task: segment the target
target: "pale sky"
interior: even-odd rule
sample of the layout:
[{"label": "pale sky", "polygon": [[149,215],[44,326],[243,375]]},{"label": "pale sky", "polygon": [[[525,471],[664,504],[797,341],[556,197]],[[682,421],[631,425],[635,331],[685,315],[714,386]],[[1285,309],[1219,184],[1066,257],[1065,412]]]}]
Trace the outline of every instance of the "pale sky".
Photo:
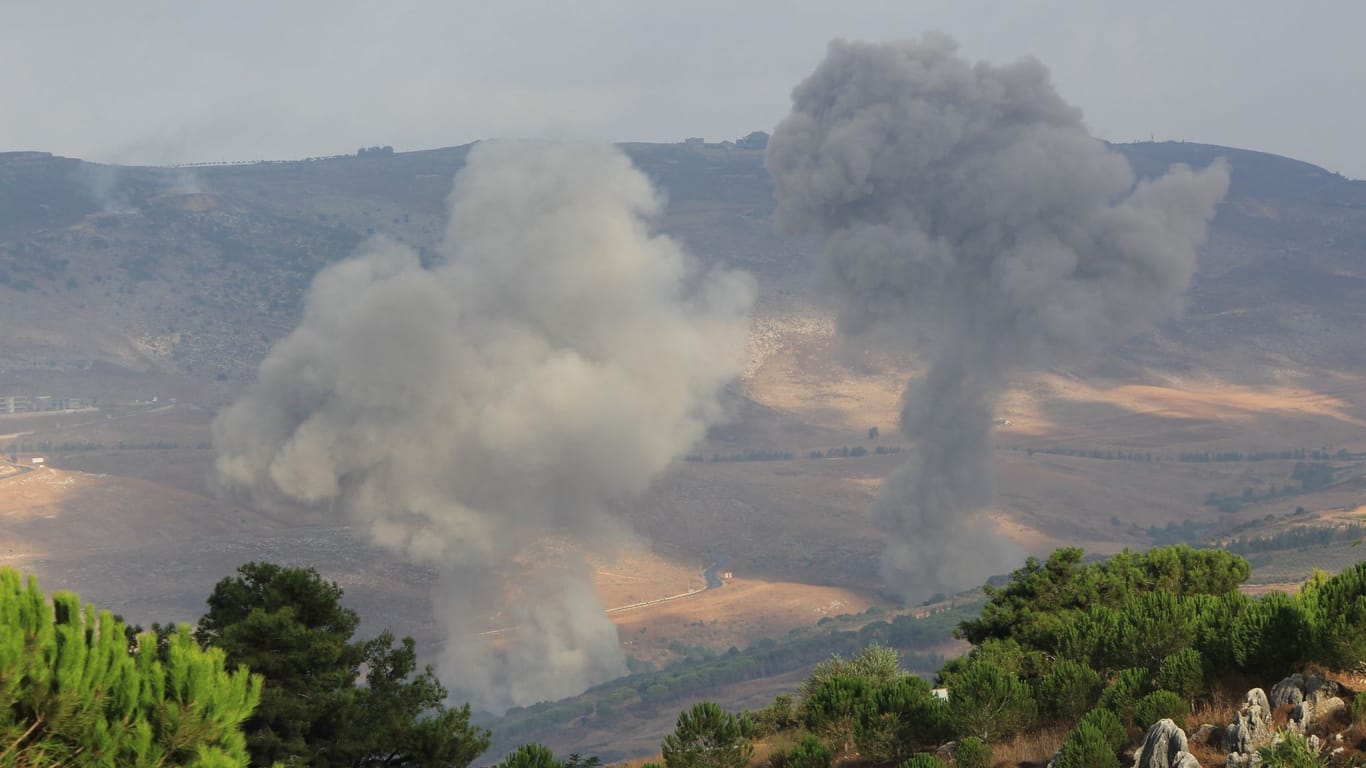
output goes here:
[{"label": "pale sky", "polygon": [[31,149],[108,162],[149,163],[293,158],[350,152],[361,146],[392,145],[399,151],[447,146],[498,136],[562,136],[619,141],[677,141],[690,135],[717,141],[772,128],[787,112],[789,91],[815,67],[831,37],[888,41],[940,30],[959,40],[966,56],[1003,63],[1031,54],[1047,64],[1063,97],[1083,110],[1094,134],[1111,141],[1170,139],[1220,144],[1289,155],[1355,178],[1366,178],[1366,0],[898,0],[677,2],[673,0],[523,0],[422,2],[256,2],[0,0],[0,151]]}]

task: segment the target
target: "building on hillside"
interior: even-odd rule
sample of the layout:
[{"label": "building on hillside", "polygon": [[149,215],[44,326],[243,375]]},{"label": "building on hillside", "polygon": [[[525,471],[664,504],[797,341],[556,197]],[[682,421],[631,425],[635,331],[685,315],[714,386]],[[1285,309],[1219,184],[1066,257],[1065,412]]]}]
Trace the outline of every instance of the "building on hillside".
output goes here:
[{"label": "building on hillside", "polygon": [[8,414],[29,412],[33,410],[33,406],[31,398],[21,395],[0,395],[0,413]]},{"label": "building on hillside", "polygon": [[0,395],[0,414],[32,413],[37,412],[75,410],[95,409],[97,402],[96,398],[66,397],[43,395],[34,396],[22,395]]}]

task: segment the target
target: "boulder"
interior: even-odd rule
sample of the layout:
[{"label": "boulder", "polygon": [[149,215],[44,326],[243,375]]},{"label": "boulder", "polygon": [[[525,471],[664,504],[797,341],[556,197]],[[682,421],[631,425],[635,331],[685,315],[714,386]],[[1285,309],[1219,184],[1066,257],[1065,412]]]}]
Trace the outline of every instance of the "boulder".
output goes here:
[{"label": "boulder", "polygon": [[1197,731],[1190,735],[1189,740],[1194,743],[1203,744],[1209,746],[1217,746],[1221,744],[1223,737],[1223,729],[1211,724],[1206,723],[1200,725]]},{"label": "boulder", "polygon": [[1305,677],[1299,674],[1295,674],[1280,681],[1273,686],[1269,698],[1269,703],[1272,711],[1287,705],[1298,705],[1304,700],[1306,685]]},{"label": "boulder", "polygon": [[1171,764],[1171,768],[1202,768],[1199,762],[1192,754],[1183,751],[1177,754]]},{"label": "boulder", "polygon": [[1161,719],[1148,730],[1142,746],[1136,755],[1134,768],[1202,768],[1197,760],[1187,751],[1188,741],[1185,732],[1170,719]]},{"label": "boulder", "polygon": [[1258,746],[1270,743],[1274,735],[1269,703],[1263,689],[1255,688],[1248,692],[1243,706],[1225,732],[1225,747],[1235,754],[1254,755]]},{"label": "boulder", "polygon": [[1328,696],[1320,698],[1316,695],[1309,700],[1313,705],[1313,715],[1315,719],[1325,720],[1340,716],[1349,709],[1344,700],[1336,696]]},{"label": "boulder", "polygon": [[1315,675],[1294,674],[1284,679],[1273,686],[1269,702],[1272,710],[1288,705],[1293,706],[1286,726],[1303,734],[1314,721],[1334,717],[1345,706],[1336,695],[1338,688],[1336,683]]}]

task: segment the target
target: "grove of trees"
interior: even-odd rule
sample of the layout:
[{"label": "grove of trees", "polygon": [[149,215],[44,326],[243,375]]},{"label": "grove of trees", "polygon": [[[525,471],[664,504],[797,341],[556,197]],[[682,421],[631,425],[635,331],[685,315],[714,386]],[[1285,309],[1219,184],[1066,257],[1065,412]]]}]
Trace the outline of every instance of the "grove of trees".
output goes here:
[{"label": "grove of trees", "polygon": [[[935,755],[950,745],[955,765],[986,765],[981,748],[1042,726],[1069,729],[1055,764],[1060,768],[1120,765],[1120,751],[1154,723],[1166,718],[1183,723],[1192,705],[1217,690],[1256,680],[1267,686],[1308,666],[1347,670],[1366,664],[1366,561],[1333,576],[1319,573],[1296,594],[1274,592],[1254,599],[1237,590],[1250,573],[1246,560],[1228,552],[1173,546],[1085,563],[1081,549],[1060,549],[1043,562],[1031,559],[1003,585],[985,587],[988,599],[979,616],[960,622],[957,635],[973,644],[970,653],[944,664],[938,675],[939,691],[899,668],[895,652],[875,645],[850,658],[836,657],[818,666],[802,688],[795,720],[783,715],[794,703],[782,700],[752,715],[761,733],[797,729],[803,767],[817,751],[806,737],[818,738],[831,754],[855,754],[878,765],[944,765]],[[1287,739],[1263,751],[1264,766],[1319,765],[1296,762],[1305,742]],[[1366,730],[1366,693],[1352,709]]]},{"label": "grove of trees", "polygon": [[[743,768],[752,761],[755,739],[785,732],[781,747],[768,759],[772,768],[827,768],[842,755],[856,754],[865,765],[943,766],[938,753],[962,768],[989,766],[994,745],[1041,726],[1066,732],[1055,766],[1118,766],[1120,751],[1155,721],[1184,719],[1191,707],[1221,687],[1273,682],[1308,666],[1349,670],[1366,665],[1366,561],[1332,576],[1319,572],[1297,592],[1248,597],[1237,589],[1249,575],[1248,562],[1229,552],[1174,546],[1087,562],[1079,548],[1062,548],[1043,561],[1031,558],[1006,581],[988,587],[981,613],[958,621],[956,633],[972,650],[940,666],[935,685],[904,668],[899,651],[878,644],[888,638],[916,647],[924,630],[918,622],[868,622],[870,630],[830,635],[861,644],[850,656],[836,654],[815,666],[795,696],[781,696],[757,712],[730,713],[706,701],[684,710],[660,746],[664,768]],[[341,604],[342,590],[310,569],[249,562],[216,585],[196,629],[155,625],[144,633],[64,592],[47,597],[32,579],[0,568],[0,768],[66,765],[129,766],[261,766],[466,768],[490,747],[490,733],[471,723],[469,706],[452,707],[430,668],[418,670],[412,638],[355,638],[359,617]],[[523,744],[505,757],[499,768],[598,768],[598,758],[574,755],[561,759],[539,744]],[[1319,764],[1307,741],[1286,738],[1262,751],[1265,767]],[[764,648],[717,657],[718,669],[759,664]],[[1349,708],[1366,734],[1365,693]]]}]

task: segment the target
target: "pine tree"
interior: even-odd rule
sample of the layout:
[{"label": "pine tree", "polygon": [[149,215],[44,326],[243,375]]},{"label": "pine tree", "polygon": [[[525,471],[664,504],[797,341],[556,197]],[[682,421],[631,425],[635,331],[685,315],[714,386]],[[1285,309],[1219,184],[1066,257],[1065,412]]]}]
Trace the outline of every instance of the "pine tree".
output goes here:
[{"label": "pine tree", "polygon": [[245,766],[248,756],[240,726],[256,706],[261,694],[261,679],[243,670],[227,671],[223,652],[201,650],[184,626],[168,639],[165,655],[157,653],[157,638],[152,632],[141,635],[131,654],[123,625],[109,613],[81,603],[78,595],[58,592],[49,603],[33,578],[23,580],[17,572],[0,568],[0,745],[5,745],[0,761],[8,765],[80,764],[114,766]]},{"label": "pine tree", "polygon": [[[464,768],[489,746],[488,732],[470,724],[470,707],[445,707],[446,692],[429,667],[419,672],[412,638],[397,641],[387,631],[369,642],[352,639],[360,621],[355,611],[341,606],[342,590],[310,568],[287,568],[268,563],[249,563],[239,567],[237,576],[221,580],[208,600],[209,610],[200,620],[197,637],[202,645],[224,649],[230,662],[245,664],[265,677],[266,684],[259,709],[244,726],[253,765],[269,766],[278,761],[327,768],[334,766],[389,766],[395,768]],[[368,669],[363,685],[358,684],[362,668]]]},{"label": "pine tree", "polygon": [[665,737],[660,747],[666,768],[744,768],[753,754],[753,746],[746,737],[744,725],[740,718],[725,712],[717,703],[701,702],[689,710],[680,713],[675,731]]}]

